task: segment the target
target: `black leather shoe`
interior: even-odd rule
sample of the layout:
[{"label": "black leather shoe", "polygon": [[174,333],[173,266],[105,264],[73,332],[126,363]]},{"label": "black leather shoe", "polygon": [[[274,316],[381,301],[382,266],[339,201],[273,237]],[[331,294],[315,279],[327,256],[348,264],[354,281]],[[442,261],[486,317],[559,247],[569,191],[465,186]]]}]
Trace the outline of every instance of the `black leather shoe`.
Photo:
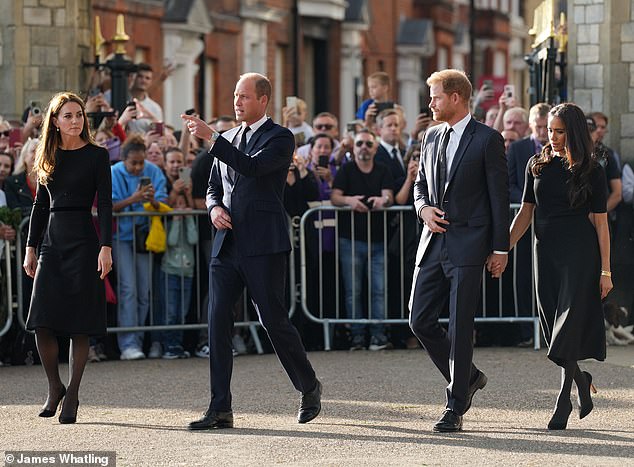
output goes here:
[{"label": "black leather shoe", "polygon": [[446,409],[443,414],[440,420],[434,425],[433,430],[435,432],[454,432],[461,431],[463,423],[462,416],[458,414],[452,410]]},{"label": "black leather shoe", "polygon": [[316,385],[312,391],[302,394],[298,415],[298,423],[305,423],[309,422],[318,416],[321,410],[321,403],[322,385],[318,379]]},{"label": "black leather shoe", "polygon": [[465,413],[470,409],[472,402],[473,397],[476,391],[485,387],[487,383],[488,379],[483,372],[478,370],[478,374],[475,380],[470,384],[467,396],[466,407],[463,413]]},{"label": "black leather shoe", "polygon": [[233,428],[233,415],[232,411],[217,411],[209,409],[203,416],[202,418],[196,421],[189,423],[188,428],[190,430],[221,429],[226,428]]}]

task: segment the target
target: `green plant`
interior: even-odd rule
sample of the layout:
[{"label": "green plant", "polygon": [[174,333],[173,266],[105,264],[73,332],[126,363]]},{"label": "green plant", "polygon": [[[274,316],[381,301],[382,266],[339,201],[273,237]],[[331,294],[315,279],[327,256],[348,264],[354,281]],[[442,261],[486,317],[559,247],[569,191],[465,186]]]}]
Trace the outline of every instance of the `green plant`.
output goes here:
[{"label": "green plant", "polygon": [[11,226],[13,229],[17,230],[22,220],[22,214],[20,208],[10,208],[6,206],[0,206],[0,223],[2,223]]}]

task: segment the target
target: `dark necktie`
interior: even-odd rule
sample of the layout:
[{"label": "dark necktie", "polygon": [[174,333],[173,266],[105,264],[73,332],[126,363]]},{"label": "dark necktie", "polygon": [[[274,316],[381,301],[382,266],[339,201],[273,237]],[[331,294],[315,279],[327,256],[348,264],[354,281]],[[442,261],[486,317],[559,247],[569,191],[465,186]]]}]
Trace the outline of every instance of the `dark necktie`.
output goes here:
[{"label": "dark necktie", "polygon": [[404,164],[402,160],[399,156],[399,153],[396,147],[393,147],[391,153],[393,159],[399,162],[400,166],[404,169]]},{"label": "dark necktie", "polygon": [[[238,146],[238,150],[244,153],[246,149],[247,141],[247,134],[250,130],[250,126],[246,126],[243,131],[240,142]],[[235,181],[235,172],[233,168],[229,166],[227,166],[227,172],[230,179],[233,184]]]},{"label": "dark necktie", "polygon": [[440,208],[445,190],[445,186],[447,178],[447,163],[446,152],[448,144],[450,137],[450,133],[454,130],[450,127],[444,134],[442,140],[438,157],[437,168],[437,197]]}]

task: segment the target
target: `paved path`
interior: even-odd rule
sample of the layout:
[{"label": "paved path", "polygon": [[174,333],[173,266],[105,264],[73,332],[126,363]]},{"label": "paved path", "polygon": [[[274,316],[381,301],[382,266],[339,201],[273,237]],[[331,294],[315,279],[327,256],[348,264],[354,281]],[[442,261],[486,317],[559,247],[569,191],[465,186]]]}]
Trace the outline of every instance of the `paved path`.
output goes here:
[{"label": "paved path", "polygon": [[444,382],[423,351],[347,352],[312,353],[310,357],[324,385],[323,413],[315,422],[300,426],[295,421],[298,398],[273,355],[238,357],[235,361],[233,396],[236,429],[210,432],[189,432],[183,428],[206,408],[208,395],[207,360],[108,362],[89,365],[85,376],[77,425],[59,425],[56,420],[36,417],[46,391],[42,367],[0,367],[0,450],[116,450],[118,466],[317,465],[536,465],[634,465],[634,345],[627,348],[610,348],[607,363],[587,362],[581,366],[592,373],[599,391],[595,398],[595,411],[580,422],[576,405],[566,432],[549,432],[545,429],[558,389],[559,371],[546,360],[545,352],[510,348],[478,348],[475,353],[476,362],[489,376],[489,385],[475,397],[473,407],[465,418],[465,431],[457,434],[433,434],[430,429],[444,407]]}]

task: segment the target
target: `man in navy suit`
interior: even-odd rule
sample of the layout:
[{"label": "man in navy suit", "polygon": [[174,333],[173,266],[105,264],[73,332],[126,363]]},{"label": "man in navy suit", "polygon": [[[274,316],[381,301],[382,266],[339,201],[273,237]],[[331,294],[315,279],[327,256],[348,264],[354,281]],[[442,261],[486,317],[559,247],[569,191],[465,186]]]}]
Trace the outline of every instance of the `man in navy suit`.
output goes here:
[{"label": "man in navy suit", "polygon": [[401,113],[397,110],[392,108],[384,110],[377,115],[377,126],[380,138],[380,142],[375,155],[375,161],[386,165],[390,170],[394,184],[393,190],[395,194],[401,189],[406,177],[406,168],[403,159],[404,154],[401,150],[400,145],[402,125]]},{"label": "man in navy suit", "polygon": [[[445,123],[427,129],[422,145],[420,167],[414,189],[415,209],[424,226],[419,243],[410,301],[410,327],[448,383],[446,408],[433,430],[439,432],[454,432],[462,429],[462,416],[470,407],[473,394],[486,385],[487,377],[472,364],[474,315],[480,299],[482,272],[485,262],[496,278],[500,276],[506,266],[509,246],[509,205],[507,168],[503,141],[500,133],[476,121],[468,112],[472,86],[463,71],[445,70],[432,74],[426,82],[430,87],[430,106],[434,120]],[[449,302],[449,333],[439,323],[437,318]]]},{"label": "man in navy suit", "polygon": [[233,362],[231,343],[233,321],[232,308],[246,284],[261,323],[268,335],[279,359],[294,386],[302,394],[297,422],[305,423],[315,418],[321,410],[321,384],[317,379],[296,329],[290,322],[285,305],[285,282],[288,254],[291,249],[288,223],[283,204],[283,191],[295,144],[293,135],[289,130],[276,124],[266,116],[266,109],[271,97],[271,84],[265,76],[255,73],[248,73],[241,76],[236,85],[234,96],[234,109],[239,126],[220,135],[196,117],[181,115],[187,122],[189,132],[210,142],[209,154],[215,157],[207,191],[206,204],[211,221],[217,230],[212,247],[210,266],[209,331],[210,353],[211,404],[202,418],[189,424],[190,430],[233,427],[230,385]]}]

